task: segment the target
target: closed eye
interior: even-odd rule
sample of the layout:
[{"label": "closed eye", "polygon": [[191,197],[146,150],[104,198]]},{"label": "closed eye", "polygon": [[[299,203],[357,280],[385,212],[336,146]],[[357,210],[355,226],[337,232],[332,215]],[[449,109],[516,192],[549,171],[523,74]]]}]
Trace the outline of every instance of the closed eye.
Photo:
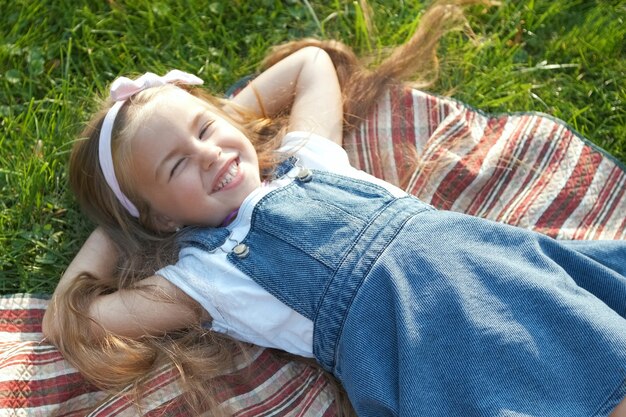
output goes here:
[{"label": "closed eye", "polygon": [[180,158],[174,165],[171,170],[168,180],[168,181],[172,179],[180,165],[183,163],[186,158]]},{"label": "closed eye", "polygon": [[201,127],[199,134],[199,138],[200,140],[204,140],[210,127],[212,126],[215,121],[214,120],[210,120]]}]

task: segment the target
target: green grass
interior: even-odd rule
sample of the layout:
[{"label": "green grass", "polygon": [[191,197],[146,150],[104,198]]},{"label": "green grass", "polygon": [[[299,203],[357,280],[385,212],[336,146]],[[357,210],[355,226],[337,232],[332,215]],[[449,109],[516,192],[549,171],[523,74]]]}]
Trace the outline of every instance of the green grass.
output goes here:
[{"label": "green grass", "polygon": [[[62,271],[92,227],[80,214],[67,188],[66,162],[73,138],[94,109],[93,94],[103,92],[116,75],[178,68],[198,74],[214,92],[222,92],[237,79],[254,71],[256,65],[271,45],[303,36],[338,38],[365,54],[404,41],[412,32],[424,6],[419,1],[371,1],[374,17],[371,31],[357,1],[208,1],[198,0],[176,1],[140,0],[134,1],[0,0],[0,257],[0,294],[26,291],[51,293]],[[626,59],[626,4],[622,1],[594,0],[553,0],[503,1],[500,8],[472,8],[468,17],[476,38],[470,42],[463,33],[453,33],[443,41],[441,79],[432,91],[450,95],[486,111],[541,111],[561,118],[604,149],[626,163]]]}]

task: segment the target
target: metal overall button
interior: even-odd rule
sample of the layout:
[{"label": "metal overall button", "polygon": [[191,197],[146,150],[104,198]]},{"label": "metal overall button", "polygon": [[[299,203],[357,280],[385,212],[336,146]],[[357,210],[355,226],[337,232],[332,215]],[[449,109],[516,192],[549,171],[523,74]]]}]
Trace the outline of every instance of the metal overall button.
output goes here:
[{"label": "metal overall button", "polygon": [[301,182],[307,182],[311,181],[312,177],[312,171],[306,168],[302,168],[298,174],[297,175],[297,179]]},{"label": "metal overall button", "polygon": [[249,254],[249,248],[246,244],[240,243],[235,246],[232,250],[235,255],[236,256],[241,259],[246,258]]}]

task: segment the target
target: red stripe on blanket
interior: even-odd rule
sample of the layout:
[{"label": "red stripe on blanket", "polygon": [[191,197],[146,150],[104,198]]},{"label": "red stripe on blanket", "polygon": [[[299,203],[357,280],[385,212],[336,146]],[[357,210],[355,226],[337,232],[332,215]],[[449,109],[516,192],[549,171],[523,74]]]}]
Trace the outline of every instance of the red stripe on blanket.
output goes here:
[{"label": "red stripe on blanket", "polygon": [[[269,350],[265,350],[256,358],[243,370],[224,375],[216,379],[216,382],[222,387],[221,391],[217,392],[217,401],[222,402],[234,396],[242,395],[250,391],[250,387],[256,387],[260,386],[273,376],[284,366],[285,361],[275,357]],[[246,380],[246,383],[241,383]]]},{"label": "red stripe on blanket", "polygon": [[[177,370],[173,368],[168,368],[155,375],[144,382],[143,389],[144,389],[143,398],[147,397],[161,389],[175,383],[179,378],[179,374]],[[148,412],[149,404],[140,404],[136,405],[130,395],[121,395],[109,401],[104,407],[93,413],[99,416],[115,415],[122,412],[130,408],[144,406],[147,410],[143,410],[144,414]],[[162,406],[155,409],[161,413],[166,409],[169,411],[169,401]],[[172,403],[172,408],[179,407]]]},{"label": "red stripe on blanket", "polygon": [[606,224],[614,213],[617,205],[624,196],[626,189],[624,185],[626,179],[623,171],[614,166],[610,172],[601,189],[597,192],[597,196],[592,207],[582,220],[573,239],[598,239],[604,229]]},{"label": "red stripe on blanket", "polygon": [[624,218],[616,232],[614,236],[615,239],[622,239],[626,238],[626,216],[624,216]]},{"label": "red stripe on blanket", "polygon": [[544,138],[536,139],[534,146],[539,146],[542,141],[543,145],[537,156],[533,165],[528,167],[529,171],[528,175],[520,188],[522,195],[521,200],[511,216],[507,219],[507,222],[514,225],[518,225],[521,219],[531,208],[535,207],[539,198],[544,198],[547,194],[546,189],[567,154],[566,151],[569,148],[572,135],[561,137],[561,140],[555,140],[563,129],[561,125],[554,123],[549,134]]},{"label": "red stripe on blanket", "polygon": [[[329,383],[323,375],[319,373],[314,373],[315,377],[312,381],[314,382],[299,387],[298,392],[298,396],[302,398],[299,400],[298,413],[299,416],[303,416],[308,414],[309,410],[314,411],[319,408],[319,404],[316,405],[318,397],[323,391],[329,387]],[[332,411],[332,415],[335,415],[335,406],[334,402],[330,404],[325,404],[326,411]]]},{"label": "red stripe on blanket", "polygon": [[566,221],[580,204],[603,158],[602,155],[586,146],[582,150],[581,154],[573,171],[564,187],[561,190],[556,198],[536,223],[536,227],[540,229],[560,229]]},{"label": "red stripe on blanket", "polygon": [[[318,396],[322,394],[324,390],[330,386],[324,375],[318,374],[316,378],[315,383],[307,386],[303,386],[300,390],[300,396],[305,398],[301,402],[299,415],[306,415],[309,410],[313,410],[314,406],[319,409],[319,405],[315,406],[317,402]],[[334,416],[336,411],[334,402],[325,407],[327,412],[331,411]]]},{"label": "red stripe on blanket", "polygon": [[428,123],[429,129],[429,136],[432,136],[441,123],[450,113],[450,107],[448,101],[435,96],[429,96],[426,101],[428,108],[428,112],[429,118]]},{"label": "red stripe on blanket", "polygon": [[0,361],[0,366],[4,367],[21,365],[30,365],[41,366],[64,361],[64,360],[59,351],[55,348],[51,346],[44,350],[38,350],[30,343],[25,345],[23,350],[27,353],[21,353],[20,350],[15,350],[12,354],[7,357],[3,357]]},{"label": "red stripe on blanket", "polygon": [[0,332],[19,333],[37,333],[41,332],[41,321],[45,312],[45,309],[0,309]]},{"label": "red stripe on blanket", "polygon": [[311,404],[311,400],[328,384],[324,381],[320,381],[320,373],[314,372],[312,368],[306,367],[301,372],[294,375],[282,385],[282,389],[267,397],[264,401],[247,408],[241,410],[233,415],[239,417],[256,417],[282,415],[287,415],[297,409],[299,415],[305,415]]},{"label": "red stripe on blanket", "polygon": [[360,149],[361,145],[360,131],[357,130],[352,134],[344,138],[344,147],[348,150],[350,150],[349,156],[357,159],[351,159],[351,164],[359,169],[363,169],[364,164],[363,159],[363,154]]},{"label": "red stripe on blanket", "polygon": [[[297,411],[296,415],[306,415],[306,411],[312,406],[334,409],[331,403],[320,401],[319,395],[327,388],[328,383],[322,372],[303,363],[293,363],[281,357],[277,357],[270,350],[265,350],[246,368],[232,374],[225,375],[217,379],[215,383],[227,387],[218,393],[218,401],[234,401],[239,407],[233,407],[233,415],[244,417],[251,416],[278,415],[292,414]],[[251,392],[255,394],[250,397]]]},{"label": "red stripe on blanket", "polygon": [[[448,120],[446,126],[439,130],[437,135],[431,134],[427,148],[431,147],[435,150],[427,149],[422,157],[423,162],[419,170],[411,180],[407,187],[407,192],[424,199],[435,206],[440,207],[432,200],[437,196],[433,196],[430,200],[422,196],[422,192],[426,188],[427,184],[440,187],[445,183],[445,179],[439,181],[435,183],[431,181],[432,177],[436,177],[439,172],[438,169],[439,162],[448,151],[438,144],[440,143],[430,144],[433,142],[443,142],[447,143],[458,135],[459,130],[458,126],[462,126],[461,120],[464,118],[462,113],[456,115],[452,120]],[[455,129],[448,126],[457,126]],[[449,132],[453,133],[451,136]],[[443,141],[441,137],[445,138]]]},{"label": "red stripe on blanket", "polygon": [[[506,118],[490,119],[482,136],[475,147],[460,159],[460,160],[449,173],[445,176],[432,199],[431,204],[440,209],[449,210],[459,197],[476,178],[488,152],[497,141],[502,133],[502,130],[507,120]],[[457,138],[469,133],[467,128],[475,114],[465,112],[461,114],[465,120],[467,125],[462,126],[456,133],[450,135],[450,140],[454,141]]]},{"label": "red stripe on blanket", "polygon": [[[81,395],[97,391],[97,389],[91,385],[86,383],[79,373],[68,373],[66,374],[57,376],[50,378],[35,380],[31,379],[0,381],[0,408],[11,409],[17,409],[59,404]],[[24,371],[26,376],[31,364],[24,362],[25,367]]]},{"label": "red stripe on blanket", "polygon": [[393,153],[394,167],[386,167],[386,172],[385,177],[389,178],[393,176],[388,171],[393,168],[397,180],[395,185],[397,185],[405,179],[407,169],[411,164],[412,159],[416,156],[415,148],[416,144],[415,119],[413,101],[413,95],[410,90],[402,89],[394,89],[390,92],[393,99],[391,101],[400,107],[398,108],[392,106],[392,120],[391,137]]},{"label": "red stripe on blanket", "polygon": [[[372,153],[370,150],[372,146],[376,146],[373,142],[377,137],[376,126],[376,122],[379,112],[379,106],[377,103],[373,109],[359,128],[355,129],[351,134],[344,138],[344,147],[348,153],[351,160],[352,165],[367,172],[371,173],[376,169],[372,166],[376,163],[371,159]],[[373,155],[379,155],[375,151]]]},{"label": "red stripe on blanket", "polygon": [[[491,212],[496,204],[501,201],[502,195],[510,183],[511,179],[517,172],[517,162],[523,160],[529,149],[531,140],[538,128],[537,124],[532,122],[532,117],[526,116],[521,118],[511,135],[506,139],[506,143],[503,150],[495,163],[490,163],[494,168],[489,178],[476,193],[469,206],[466,211],[469,214],[485,217],[490,217]],[[497,125],[490,125],[489,128],[503,128],[509,118],[506,118]]]},{"label": "red stripe on blanket", "polygon": [[382,156],[378,151],[379,147],[378,123],[381,111],[380,104],[377,104],[370,120],[365,125],[367,129],[363,129],[365,133],[364,142],[362,147],[363,157],[366,163],[365,167],[372,175],[379,176],[383,174],[383,168],[380,160]]},{"label": "red stripe on blanket", "polygon": [[[353,131],[351,134],[344,138],[344,145],[351,159],[351,164],[359,169],[369,172],[371,172],[368,166],[368,162],[366,160],[366,153],[365,148],[368,142],[367,139],[367,129],[369,129],[369,123],[364,123],[363,125]],[[368,116],[368,120],[373,120],[377,112],[376,107]]]},{"label": "red stripe on blanket", "polygon": [[190,411],[183,399],[183,398],[179,396],[172,400],[166,403],[161,406],[149,411],[143,413],[143,417],[190,417]]},{"label": "red stripe on blanket", "polygon": [[62,411],[53,413],[54,417],[83,417],[87,416],[90,417],[92,416],[88,414],[93,407],[87,407],[83,408],[70,410],[64,412]]}]

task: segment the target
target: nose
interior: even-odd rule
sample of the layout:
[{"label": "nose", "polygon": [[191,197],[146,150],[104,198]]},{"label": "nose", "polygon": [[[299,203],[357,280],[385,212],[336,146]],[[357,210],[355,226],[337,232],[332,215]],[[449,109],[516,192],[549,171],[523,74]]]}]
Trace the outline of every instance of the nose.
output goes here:
[{"label": "nose", "polygon": [[203,143],[199,152],[199,159],[202,169],[208,170],[212,166],[214,162],[218,160],[222,152],[221,148],[210,143],[206,142]]}]

